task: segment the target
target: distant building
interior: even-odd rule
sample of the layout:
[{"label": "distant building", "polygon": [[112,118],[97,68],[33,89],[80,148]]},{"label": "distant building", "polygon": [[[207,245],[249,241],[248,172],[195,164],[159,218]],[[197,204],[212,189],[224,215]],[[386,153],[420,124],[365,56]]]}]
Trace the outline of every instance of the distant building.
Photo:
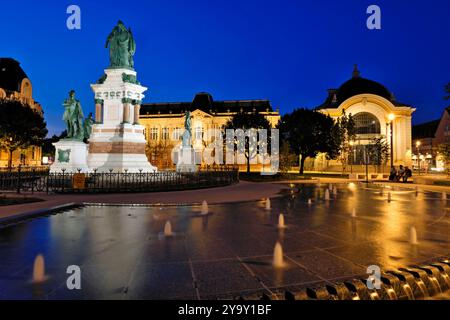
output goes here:
[{"label": "distant building", "polygon": [[215,101],[209,93],[203,92],[196,94],[192,102],[176,102],[146,103],[142,104],[140,111],[140,122],[146,129],[146,138],[148,143],[147,152],[150,162],[160,168],[173,168],[174,166],[171,153],[174,147],[180,144],[184,128],[184,116],[187,111],[191,111],[192,121],[192,127],[193,145],[196,150],[201,152],[207,144],[205,133],[210,129],[221,129],[233,115],[239,112],[257,112],[264,115],[272,125],[274,127],[278,122],[280,118],[279,112],[273,110],[270,101],[266,100],[237,100]]},{"label": "distant building", "polygon": [[445,167],[445,162],[440,156],[438,150],[439,145],[443,144],[450,143],[450,107],[447,107],[443,112],[441,118],[439,119],[413,126],[413,146],[414,150],[413,155],[413,161],[415,169],[421,168],[421,171],[444,171]]},{"label": "distant building", "polygon": [[[28,77],[21,67],[19,62],[11,58],[0,58],[0,99],[16,99],[30,106],[34,110],[43,116],[42,106],[33,99],[33,89],[32,84]],[[12,165],[15,166],[21,165],[30,166],[34,166],[41,165],[42,152],[40,146],[31,146],[31,147],[14,151],[13,154]],[[0,150],[0,167],[8,166],[8,152],[5,150]]]},{"label": "distant building", "polygon": [[[365,164],[365,147],[373,142],[375,138],[381,138],[390,146],[391,120],[393,131],[393,155],[394,165],[404,165],[411,166],[412,162],[412,147],[411,124],[412,114],[416,109],[406,104],[398,102],[390,91],[380,83],[361,77],[357,66],[355,66],[352,78],[343,84],[337,89],[332,89],[328,90],[328,96],[323,104],[322,104],[315,109],[336,119],[342,116],[344,112],[348,115],[351,114],[355,122],[357,135],[352,148],[352,154],[349,155],[348,164],[359,166]],[[326,166],[319,169],[333,169],[340,170],[343,165],[337,161],[329,161]],[[319,166],[316,159],[315,169]],[[372,158],[368,160],[372,164]]]}]

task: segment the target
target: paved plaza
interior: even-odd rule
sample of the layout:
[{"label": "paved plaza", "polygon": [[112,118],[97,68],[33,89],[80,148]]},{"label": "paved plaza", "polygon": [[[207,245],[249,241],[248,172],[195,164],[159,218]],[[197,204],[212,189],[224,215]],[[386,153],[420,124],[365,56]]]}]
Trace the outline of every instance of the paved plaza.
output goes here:
[{"label": "paved plaza", "polygon": [[[361,184],[335,184],[337,195],[331,193],[330,200],[325,200],[329,184],[309,184],[290,185],[257,184],[269,194],[279,188],[282,194],[271,199],[271,209],[267,210],[263,197],[251,201],[214,204],[213,190],[195,193],[199,198],[190,198],[195,203],[210,193],[209,215],[201,216],[201,205],[163,206],[84,206],[0,229],[0,298],[17,299],[29,298],[48,299],[192,299],[225,298],[262,293],[270,294],[282,290],[294,291],[307,287],[334,283],[358,277],[367,279],[366,268],[370,265],[379,265],[384,271],[433,260],[450,255],[448,201],[442,199],[441,193]],[[68,265],[79,265],[82,272],[82,290],[68,290],[66,286],[66,269]],[[32,284],[33,262],[38,253],[45,258],[47,281],[39,285]],[[278,241],[283,247],[285,268],[272,267],[274,247]],[[410,244],[410,231],[412,227],[417,231],[418,245]],[[277,228],[280,213],[284,213],[286,228]],[[173,236],[165,236],[163,232],[169,221]],[[241,183],[240,188],[250,187],[254,184]]]}]

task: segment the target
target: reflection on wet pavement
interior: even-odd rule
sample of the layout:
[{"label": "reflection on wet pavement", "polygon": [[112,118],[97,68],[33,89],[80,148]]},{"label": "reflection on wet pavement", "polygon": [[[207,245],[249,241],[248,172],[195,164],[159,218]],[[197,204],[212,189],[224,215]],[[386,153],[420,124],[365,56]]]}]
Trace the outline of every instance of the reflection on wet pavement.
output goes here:
[{"label": "reflection on wet pavement", "polygon": [[[448,203],[437,193],[390,189],[373,186],[340,184],[326,193],[329,185],[298,185],[285,196],[271,199],[270,207],[263,201],[208,206],[208,215],[201,216],[202,206],[158,207],[88,206],[6,227],[0,230],[0,299],[25,299],[38,298],[61,299],[188,299],[225,297],[265,290],[269,292],[278,288],[298,288],[356,277],[366,277],[366,266],[379,265],[384,271],[433,259],[450,254]],[[81,266],[82,290],[67,290],[68,265]],[[32,282],[34,260],[39,253],[45,258],[46,281],[38,284]],[[273,253],[276,242],[282,243],[284,268],[273,268]],[[412,226],[416,231],[418,244],[411,244],[410,237]],[[284,228],[279,228],[281,212],[284,219]],[[164,230],[168,232],[169,224],[172,235],[164,236]]]}]

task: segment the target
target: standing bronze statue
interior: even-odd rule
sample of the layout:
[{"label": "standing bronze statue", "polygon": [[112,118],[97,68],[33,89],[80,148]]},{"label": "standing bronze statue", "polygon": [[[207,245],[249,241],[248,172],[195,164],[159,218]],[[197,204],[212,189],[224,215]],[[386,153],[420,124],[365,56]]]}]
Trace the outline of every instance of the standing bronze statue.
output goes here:
[{"label": "standing bronze statue", "polygon": [[129,68],[134,69],[134,64],[133,57],[135,53],[136,49],[136,44],[130,28],[128,30],[125,26],[122,21],[118,21],[117,25],[114,28],[108,37],[106,43],[105,47],[107,48],[109,44],[110,62],[110,68]]},{"label": "standing bronze statue", "polygon": [[89,139],[90,136],[92,131],[92,127],[95,122],[93,118],[92,112],[91,114],[90,112],[88,116],[84,121],[84,126],[83,124],[84,130],[84,137],[85,139]]},{"label": "standing bronze statue", "polygon": [[89,139],[94,121],[92,114],[91,112],[85,120],[83,113],[80,101],[75,98],[75,91],[71,90],[69,93],[69,97],[64,101],[63,106],[65,107],[65,111],[63,115],[63,120],[65,121],[67,130],[67,139],[80,140]]},{"label": "standing bronze statue", "polygon": [[71,90],[69,93],[69,98],[64,101],[63,106],[65,107],[65,111],[63,115],[63,120],[65,121],[67,129],[67,138],[78,140],[83,140],[84,138],[83,117],[84,119],[82,108],[79,100],[75,99],[75,91]]}]

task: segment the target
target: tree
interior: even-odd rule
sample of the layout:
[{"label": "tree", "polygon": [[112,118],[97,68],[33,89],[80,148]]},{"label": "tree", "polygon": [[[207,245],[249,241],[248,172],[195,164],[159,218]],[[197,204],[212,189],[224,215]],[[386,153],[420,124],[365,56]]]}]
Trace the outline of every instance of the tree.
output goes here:
[{"label": "tree", "polygon": [[448,164],[450,161],[450,143],[443,143],[438,146],[438,152],[440,156],[444,162],[447,169]]},{"label": "tree", "polygon": [[356,128],[354,120],[351,114],[347,116],[344,110],[342,117],[338,118],[335,125],[336,127],[334,131],[336,135],[335,139],[338,143],[340,140],[339,153],[338,158],[342,165],[343,171],[346,171],[346,166],[349,161],[349,156],[351,152],[352,147],[351,145],[351,141],[354,141],[356,136]]},{"label": "tree", "polygon": [[64,130],[59,136],[54,134],[51,138],[47,138],[43,140],[42,145],[42,155],[45,156],[54,158],[55,154],[55,148],[53,144],[57,142],[66,137],[67,137],[67,130]]},{"label": "tree", "polygon": [[295,109],[292,113],[284,115],[279,123],[280,134],[283,138],[283,140],[288,142],[296,155],[301,156],[299,168],[300,175],[304,173],[304,164],[307,157],[315,158],[319,152],[327,153],[327,157],[333,159],[337,157],[339,153],[341,144],[341,140],[338,127],[332,118],[317,111],[302,108],[300,109]]},{"label": "tree", "polygon": [[12,168],[12,155],[15,150],[27,148],[29,146],[33,145],[38,146],[42,144],[43,140],[47,134],[46,124],[42,116],[36,112],[29,106],[20,102],[21,101],[10,99],[0,99],[0,146],[8,151],[9,155],[8,162],[8,167]]},{"label": "tree", "polygon": [[172,166],[171,150],[172,152],[174,145],[169,139],[163,139],[155,141],[151,140],[147,142],[146,149],[146,155],[150,162],[155,165],[161,168],[167,168]]},{"label": "tree", "polygon": [[291,148],[289,142],[287,141],[283,141],[281,145],[279,156],[280,158],[280,171],[283,173],[288,173],[294,165],[297,157],[291,152]]},{"label": "tree", "polygon": [[382,138],[374,137],[376,138],[371,139],[371,143],[367,146],[369,158],[373,161],[370,161],[376,166],[385,165],[390,157],[390,147],[388,143],[387,144],[386,139]]},{"label": "tree", "polygon": [[[235,130],[240,129],[246,132],[251,129],[267,129],[267,141],[270,142],[270,135],[271,125],[264,115],[256,112],[252,112],[248,113],[244,112],[239,112],[232,116],[232,118],[225,124],[224,129],[233,129]],[[247,164],[247,173],[250,173],[250,164],[251,160],[257,156],[258,150],[266,142],[258,138],[259,134],[260,133],[256,133],[256,135],[245,135],[245,141],[244,150],[237,150],[242,151],[245,156]],[[235,136],[235,146],[239,145],[238,144],[239,137]],[[269,142],[265,147],[270,150]]]}]

